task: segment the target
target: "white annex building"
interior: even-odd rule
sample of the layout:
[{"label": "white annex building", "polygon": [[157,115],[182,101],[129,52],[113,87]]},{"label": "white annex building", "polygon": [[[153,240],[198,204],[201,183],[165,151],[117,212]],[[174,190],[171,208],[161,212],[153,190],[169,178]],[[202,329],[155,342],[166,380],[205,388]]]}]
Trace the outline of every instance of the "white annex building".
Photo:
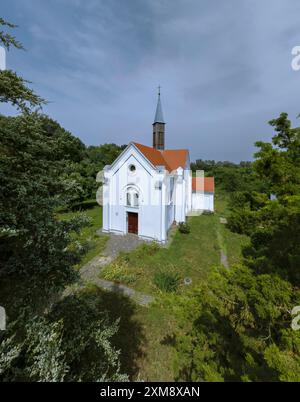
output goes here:
[{"label": "white annex building", "polygon": [[103,188],[103,231],[119,234],[134,233],[145,239],[153,239],[162,243],[166,242],[169,229],[173,223],[186,222],[186,216],[196,211],[208,210],[214,211],[214,178],[192,177],[189,153],[187,149],[179,149],[175,150],[165,149],[165,126],[159,93],[155,117],[153,125],[153,146],[151,147],[131,142],[112,164],[104,167]]}]

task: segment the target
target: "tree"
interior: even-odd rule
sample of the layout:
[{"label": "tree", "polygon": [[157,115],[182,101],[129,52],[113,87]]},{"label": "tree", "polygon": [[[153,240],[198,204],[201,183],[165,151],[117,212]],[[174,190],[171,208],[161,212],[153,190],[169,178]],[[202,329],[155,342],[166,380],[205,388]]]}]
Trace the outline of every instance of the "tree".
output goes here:
[{"label": "tree", "polygon": [[[18,109],[24,112],[28,111],[34,107],[39,107],[45,102],[42,98],[35,94],[33,90],[32,90],[27,87],[28,81],[27,81],[20,77],[14,72],[10,70],[4,70],[0,72],[0,102],[10,103]],[[15,37],[1,30],[0,31],[0,43],[8,50],[12,47],[19,49],[23,49],[23,47],[15,38]],[[15,28],[16,26],[0,18],[0,28],[2,27]]]},{"label": "tree", "polygon": [[[176,348],[178,352],[178,380],[191,381],[275,381],[282,379],[300,379],[299,352],[300,333],[288,329],[291,323],[290,306],[300,302],[299,294],[295,295],[290,284],[275,275],[255,275],[250,268],[239,265],[228,270],[220,267],[212,271],[207,282],[203,284],[185,297],[180,297],[178,301],[177,316],[181,325],[176,338]],[[288,340],[287,335],[293,332],[293,336]],[[298,346],[290,348],[291,344]]]},{"label": "tree", "polygon": [[291,123],[286,113],[281,113],[280,117],[272,120],[268,123],[274,127],[277,134],[273,136],[271,143],[257,142],[255,145],[261,149],[255,155],[257,159],[255,163],[255,169],[260,176],[269,183],[271,192],[279,196],[300,195],[300,128],[291,128]]},{"label": "tree", "polygon": [[[125,381],[129,378],[120,372],[119,351],[112,346],[112,338],[118,330],[118,321],[111,322],[104,312],[100,318],[95,302],[91,298],[87,301],[83,296],[69,296],[56,305],[44,316],[34,316],[27,321],[25,327],[25,335],[21,336],[22,341],[18,341],[20,334],[20,327],[14,323],[7,330],[6,339],[0,345],[0,381],[49,381],[53,382],[62,381]],[[23,321],[24,317],[18,319]]]},{"label": "tree", "polygon": [[[231,214],[228,220],[228,226],[231,230],[248,235],[250,241],[243,251],[244,259],[243,264],[228,269],[218,268],[212,270],[207,283],[203,283],[186,297],[179,298],[180,306],[177,312],[182,327],[176,337],[176,346],[178,353],[178,378],[182,380],[205,381],[218,380],[265,381],[300,381],[300,331],[294,331],[290,328],[292,319],[290,312],[294,306],[300,305],[300,193],[300,157],[299,128],[292,128],[286,114],[282,113],[280,117],[269,122],[276,130],[271,143],[258,142],[256,145],[261,149],[255,154],[254,173],[262,182],[261,190],[244,188],[239,182],[231,200]],[[277,200],[270,200],[270,192],[277,194]]]},{"label": "tree", "polygon": [[[18,117],[7,117],[0,115],[0,226],[0,305],[5,306],[10,325],[8,330],[0,334],[0,379],[7,381],[21,380],[25,381],[100,380],[124,380],[128,377],[119,374],[119,352],[114,349],[110,340],[117,330],[117,324],[104,319],[104,311],[99,318],[99,311],[83,301],[73,300],[72,310],[65,300],[58,304],[62,289],[76,279],[78,275],[73,266],[79,259],[81,251],[73,248],[71,242],[74,231],[78,232],[87,221],[85,215],[69,220],[59,221],[56,216],[57,208],[65,203],[69,182],[63,178],[66,163],[80,163],[85,156],[85,146],[56,122],[39,113],[35,108],[42,104],[42,100],[27,87],[25,81],[11,71],[0,72],[0,101],[10,103],[22,112]],[[0,41],[7,49],[11,46],[22,47],[13,37],[0,31]],[[79,326],[72,332],[72,321],[77,319],[80,312],[82,321],[87,320],[79,333]],[[81,364],[88,352],[92,354],[89,361]],[[0,19],[0,25],[14,27]],[[71,313],[78,304],[82,307],[75,309],[77,315]],[[60,313],[54,319],[54,313],[57,309]]]},{"label": "tree", "polygon": [[300,283],[300,161],[300,128],[292,128],[286,113],[282,113],[278,119],[271,120],[270,124],[275,128],[276,133],[273,137],[271,143],[258,142],[256,145],[261,149],[255,154],[256,158],[254,165],[255,170],[262,180],[266,181],[271,193],[277,194],[277,200],[271,200],[267,198],[268,194],[249,192],[243,196],[239,195],[239,203],[237,203],[237,194],[233,200],[232,207],[233,212],[229,220],[229,226],[232,230],[249,235],[251,240],[249,247],[245,248],[244,253],[248,265],[258,273],[268,273],[275,272],[298,287]]}]

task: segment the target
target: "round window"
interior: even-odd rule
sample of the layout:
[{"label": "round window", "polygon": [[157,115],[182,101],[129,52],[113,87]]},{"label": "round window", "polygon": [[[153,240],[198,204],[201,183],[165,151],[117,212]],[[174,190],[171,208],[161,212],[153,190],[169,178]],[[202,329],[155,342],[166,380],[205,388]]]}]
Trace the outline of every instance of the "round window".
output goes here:
[{"label": "round window", "polygon": [[136,171],[136,169],[135,165],[131,164],[129,167],[130,172],[132,172],[132,173]]}]

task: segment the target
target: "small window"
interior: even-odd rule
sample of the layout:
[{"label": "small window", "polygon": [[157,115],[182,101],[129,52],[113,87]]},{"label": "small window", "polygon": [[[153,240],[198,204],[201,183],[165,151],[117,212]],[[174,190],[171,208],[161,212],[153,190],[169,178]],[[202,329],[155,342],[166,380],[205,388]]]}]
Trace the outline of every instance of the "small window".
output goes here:
[{"label": "small window", "polygon": [[132,164],[130,165],[129,166],[129,170],[132,174],[133,173],[136,171],[136,166]]},{"label": "small window", "polygon": [[138,193],[134,192],[133,195],[133,203],[134,207],[138,207],[139,203],[139,197]]},{"label": "small window", "polygon": [[129,192],[127,192],[127,206],[131,206],[131,193]]},{"label": "small window", "polygon": [[139,205],[139,196],[138,192],[133,188],[132,187],[128,188],[126,196],[127,206],[132,207],[138,207]]}]

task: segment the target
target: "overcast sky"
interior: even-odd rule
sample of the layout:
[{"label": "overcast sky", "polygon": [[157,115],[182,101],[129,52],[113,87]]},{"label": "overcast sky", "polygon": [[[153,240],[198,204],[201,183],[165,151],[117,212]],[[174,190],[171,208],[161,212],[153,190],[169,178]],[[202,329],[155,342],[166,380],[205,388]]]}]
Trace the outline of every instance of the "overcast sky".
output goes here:
[{"label": "overcast sky", "polygon": [[[294,124],[300,124],[296,117],[300,110],[300,72],[291,68],[291,49],[300,43],[300,0],[84,0],[1,0],[0,16],[20,26],[14,33],[26,48],[26,52],[12,50],[7,56],[7,67],[13,69],[32,82],[32,87],[50,103],[43,110],[87,144],[99,144],[111,141],[120,144],[135,141],[152,146],[152,126],[157,96],[157,85],[161,85],[163,113],[166,123],[166,147],[171,148],[189,148],[192,158],[241,161],[251,159],[255,150],[254,141],[271,139],[272,131],[267,122],[283,111],[288,112]],[[1,105],[3,113],[9,111]]]}]

